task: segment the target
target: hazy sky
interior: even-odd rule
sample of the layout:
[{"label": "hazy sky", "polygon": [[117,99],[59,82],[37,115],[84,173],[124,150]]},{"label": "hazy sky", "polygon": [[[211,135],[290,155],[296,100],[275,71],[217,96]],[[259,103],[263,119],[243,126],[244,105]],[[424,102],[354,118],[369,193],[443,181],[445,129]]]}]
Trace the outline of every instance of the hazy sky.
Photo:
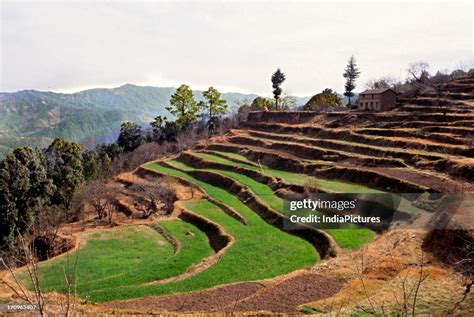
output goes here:
[{"label": "hazy sky", "polygon": [[362,73],[356,90],[362,90],[367,79],[387,74],[405,79],[407,63],[418,60],[427,60],[433,69],[455,68],[461,64],[474,67],[473,41],[472,2],[393,2],[389,3],[371,2],[251,2],[247,1],[221,2],[119,2],[111,1],[79,2],[1,1],[0,91],[12,91],[30,89],[70,92],[93,87],[113,87],[127,83],[158,86],[176,86],[185,82],[198,90],[212,85],[223,91],[235,91],[271,94],[270,76],[279,66],[287,76],[283,89],[297,95],[311,95],[327,87],[342,91],[344,82],[342,74],[347,60],[353,53]]}]

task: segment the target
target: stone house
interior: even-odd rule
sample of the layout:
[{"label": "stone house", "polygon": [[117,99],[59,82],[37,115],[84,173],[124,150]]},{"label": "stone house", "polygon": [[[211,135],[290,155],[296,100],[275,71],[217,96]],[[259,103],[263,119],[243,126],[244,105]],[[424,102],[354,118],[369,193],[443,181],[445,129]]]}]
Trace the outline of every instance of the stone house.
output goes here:
[{"label": "stone house", "polygon": [[386,88],[382,89],[378,89],[366,90],[359,94],[358,107],[359,110],[370,111],[386,111],[392,109],[396,107],[397,92],[390,88]]}]

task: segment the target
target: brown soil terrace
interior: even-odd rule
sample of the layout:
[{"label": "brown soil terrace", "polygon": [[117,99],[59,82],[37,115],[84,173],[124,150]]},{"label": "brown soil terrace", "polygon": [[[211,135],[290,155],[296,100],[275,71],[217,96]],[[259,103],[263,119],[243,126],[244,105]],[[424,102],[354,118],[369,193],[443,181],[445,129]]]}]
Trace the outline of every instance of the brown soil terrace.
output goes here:
[{"label": "brown soil terrace", "polygon": [[301,271],[300,274],[286,277],[279,279],[267,286],[256,282],[240,283],[217,287],[211,289],[184,294],[160,297],[151,297],[142,299],[112,302],[106,306],[128,310],[132,312],[149,311],[166,311],[170,312],[177,311],[186,313],[193,312],[219,312],[223,313],[242,312],[249,312],[298,313],[298,305],[320,299],[329,297],[337,293],[341,288],[342,284],[319,275]]}]

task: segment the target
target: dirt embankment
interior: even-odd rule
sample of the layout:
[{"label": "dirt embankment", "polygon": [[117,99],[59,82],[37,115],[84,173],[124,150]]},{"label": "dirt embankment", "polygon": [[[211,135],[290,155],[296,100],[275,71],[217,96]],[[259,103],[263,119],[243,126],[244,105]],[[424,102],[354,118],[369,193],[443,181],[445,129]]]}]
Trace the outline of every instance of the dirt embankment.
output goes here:
[{"label": "dirt embankment", "polygon": [[[194,225],[206,233],[209,240],[209,243],[215,252],[214,254],[205,258],[200,262],[189,267],[184,273],[163,279],[148,282],[144,285],[164,284],[184,280],[196,275],[206,270],[217,263],[219,260],[231,246],[235,242],[235,238],[224,231],[224,229],[219,225],[209,220],[186,209],[181,205],[179,204],[178,217],[182,220]],[[175,248],[175,253],[178,251]]]},{"label": "dirt embankment", "polygon": [[[443,122],[421,121],[415,120],[403,122],[399,122],[383,123],[378,127],[382,128],[415,128],[423,130],[423,128],[428,127],[434,127],[451,128],[455,129],[460,128],[460,129],[471,128],[471,130],[474,126],[474,119],[461,119],[456,121],[450,122]],[[372,124],[366,127],[376,127],[378,126]],[[465,131],[459,131],[464,133]]]},{"label": "dirt embankment", "polygon": [[[308,193],[330,193],[328,191],[313,187],[309,184],[305,186],[304,185],[288,184],[280,180],[280,179],[268,176],[256,171],[236,166],[207,161],[197,156],[190,152],[183,152],[178,158],[178,160],[196,168],[215,168],[221,170],[227,170],[236,172],[240,174],[249,176],[259,182],[267,185],[272,188],[276,195],[283,199],[300,200],[308,198]],[[380,213],[378,214],[374,214],[371,216],[381,216],[383,219],[392,214],[385,206],[373,202],[367,201],[366,203],[375,206],[372,208]],[[389,224],[393,219],[391,218],[379,224],[371,224],[366,227],[379,232],[385,231]],[[397,213],[397,218],[406,221],[409,216],[410,215],[400,210]],[[331,216],[336,212],[323,210],[321,211]]]},{"label": "dirt embankment", "polygon": [[415,137],[424,140],[429,140],[449,144],[468,145],[470,141],[468,139],[459,137],[452,134],[446,133],[424,133],[419,131],[418,129],[404,128],[397,129],[397,128],[388,129],[378,128],[362,128],[354,131],[359,134],[373,135],[377,136],[388,137],[411,138]]},{"label": "dirt embankment", "polygon": [[[229,206],[216,200],[208,195],[204,195],[205,191],[201,188],[195,184],[191,182],[176,176],[172,178],[177,180],[182,184],[188,187],[192,188],[191,195],[188,199],[192,199],[205,198],[215,204],[219,206],[225,212],[230,216],[234,218],[245,225],[249,225],[248,224],[247,220],[239,213]],[[142,173],[146,174],[152,177],[169,177],[169,176],[153,170],[150,170],[144,167],[140,167],[138,170]],[[160,162],[160,164],[166,167],[174,168],[165,162]]]},{"label": "dirt embankment", "polygon": [[[404,98],[400,97],[396,100],[403,105],[397,109],[408,107],[413,105],[418,106],[423,106],[424,112],[443,112],[439,107],[450,106],[450,112],[457,112],[456,110],[462,109],[465,107],[461,107],[465,104],[462,101],[450,99],[445,97],[443,98],[439,98],[436,96],[432,97],[424,95],[423,97],[413,98]],[[464,96],[466,95],[460,94],[454,94],[457,95]],[[469,110],[469,106],[465,109]]]},{"label": "dirt embankment", "polygon": [[454,93],[463,93],[472,94],[474,90],[474,86],[470,81],[467,81],[463,82],[458,82],[448,83],[450,84],[446,85],[445,90]]},{"label": "dirt embankment", "polygon": [[384,191],[389,191],[401,193],[419,193],[427,191],[432,192],[437,192],[437,190],[432,188],[387,175],[381,172],[348,166],[338,167],[314,163],[288,155],[274,151],[267,151],[249,146],[244,147],[227,144],[211,144],[208,148],[213,150],[234,152],[241,154],[254,161],[260,162],[268,167],[329,179],[343,181],[366,186]]},{"label": "dirt embankment", "polygon": [[256,112],[250,112],[248,116],[247,120],[251,122],[259,121],[276,122],[281,122],[295,124],[307,122],[313,120],[317,114],[313,111],[266,111],[268,112],[262,111]]},{"label": "dirt embankment", "polygon": [[[240,154],[245,156],[249,159],[271,167],[274,167],[270,165],[273,162],[279,161],[278,165],[280,169],[298,173],[303,173],[307,168],[307,162],[303,163],[303,160],[287,153],[277,153],[276,151],[266,150],[256,147],[240,146],[227,143],[213,143],[206,148],[210,150],[231,152]],[[324,167],[325,165],[314,164],[313,168]]]},{"label": "dirt embankment", "polygon": [[346,120],[352,116],[356,123],[359,121],[362,122],[392,122],[397,123],[413,121],[429,121],[434,123],[439,122],[453,122],[461,120],[474,120],[474,114],[455,114],[431,113],[427,114],[407,113],[385,112],[368,112],[358,113],[336,112],[324,114],[324,116],[327,120],[336,119],[341,125],[344,124],[344,120]]},{"label": "dirt embankment", "polygon": [[195,168],[201,168],[218,169],[232,171],[236,172],[240,174],[248,176],[260,182],[268,185],[274,189],[279,189],[278,180],[273,177],[262,174],[253,170],[247,169],[237,166],[228,165],[216,162],[208,161],[194,155],[190,152],[183,152],[178,156],[177,160],[185,163]]},{"label": "dirt embankment", "polygon": [[394,159],[381,157],[372,157],[355,153],[338,151],[305,144],[292,142],[292,141],[287,142],[271,140],[263,140],[258,138],[247,136],[237,136],[229,138],[229,142],[245,146],[251,146],[285,152],[304,159],[313,160],[322,160],[332,162],[339,162],[350,163],[363,166],[374,166],[397,167],[404,167],[405,165],[402,161]]},{"label": "dirt embankment", "polygon": [[[346,154],[347,153],[354,153],[361,154],[365,156],[373,156],[379,158],[385,158],[379,162],[384,165],[388,165],[392,167],[404,167],[406,166],[402,160],[406,160],[409,164],[413,158],[413,154],[403,151],[397,151],[391,148],[383,149],[375,147],[366,146],[365,144],[355,143],[350,143],[343,139],[342,140],[334,139],[330,140],[317,138],[311,138],[299,136],[275,134],[273,133],[267,133],[255,131],[248,131],[249,135],[254,137],[273,140],[287,141],[320,147],[334,155],[342,155],[340,151],[344,151],[345,158],[350,158],[353,156]],[[427,160],[432,157],[427,156]],[[439,159],[439,157],[435,157],[434,159]]]},{"label": "dirt embankment", "polygon": [[209,220],[190,211],[185,209],[181,205],[181,210],[177,216],[182,220],[188,222],[194,225],[204,232],[208,235],[209,242],[214,251],[217,253],[227,247],[230,243],[234,241],[233,237],[226,233],[222,227],[215,223]]},{"label": "dirt embankment", "polygon": [[434,192],[438,192],[437,190],[427,187],[385,175],[385,174],[368,170],[344,167],[332,167],[324,170],[315,171],[314,175],[329,179],[333,179],[331,178],[342,180],[353,183],[360,183],[360,179],[366,180],[365,185],[369,187],[396,193],[411,193]]},{"label": "dirt embankment", "polygon": [[[411,159],[408,155],[412,155],[408,151],[399,149],[406,149],[421,150],[445,154],[467,156],[472,156],[473,152],[465,146],[448,143],[437,144],[432,142],[428,143],[422,140],[416,140],[419,133],[404,135],[405,139],[397,139],[390,135],[385,135],[382,137],[360,134],[350,129],[341,129],[325,128],[321,126],[307,125],[300,125],[298,126],[273,123],[258,123],[247,124],[248,127],[255,130],[275,133],[279,132],[287,134],[292,134],[310,136],[316,138],[314,141],[319,142],[324,145],[323,141],[332,140],[350,142],[360,144],[351,144],[353,146],[366,147],[365,153],[369,154],[377,149],[367,147],[364,145],[370,145],[380,147],[386,147],[386,153],[381,155],[393,154],[390,156],[406,159]],[[435,159],[440,155],[424,154],[425,159],[430,159],[430,155]],[[467,132],[465,128],[461,128],[462,132]],[[372,155],[380,155],[380,153],[375,153]],[[346,147],[351,145],[346,143]]]},{"label": "dirt embankment", "polygon": [[179,251],[181,247],[180,241],[173,236],[161,226],[157,223],[153,223],[155,224],[150,224],[150,227],[157,231],[160,234],[168,241],[173,248],[173,254],[176,255]]},{"label": "dirt embankment", "polygon": [[209,154],[223,158],[236,163],[243,164],[247,164],[252,166],[259,167],[259,165],[257,162],[253,162],[248,160],[228,156],[217,151],[210,150],[206,149],[203,149],[199,151],[203,153]]},{"label": "dirt embankment", "polygon": [[290,184],[285,182],[279,178],[274,177],[266,175],[262,172],[257,171],[249,169],[234,165],[230,165],[209,161],[201,158],[197,156],[190,152],[183,152],[177,159],[177,160],[185,163],[195,168],[202,169],[215,169],[227,171],[232,171],[240,174],[245,175],[259,182],[268,185],[277,195],[279,189],[285,189],[292,192],[301,193],[305,192],[305,186]]}]

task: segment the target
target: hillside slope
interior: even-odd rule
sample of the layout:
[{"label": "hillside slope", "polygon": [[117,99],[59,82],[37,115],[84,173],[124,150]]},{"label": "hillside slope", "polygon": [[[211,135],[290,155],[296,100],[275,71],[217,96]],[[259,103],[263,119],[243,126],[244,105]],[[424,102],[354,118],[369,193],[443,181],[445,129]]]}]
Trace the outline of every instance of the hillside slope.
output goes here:
[{"label": "hillside slope", "polygon": [[[224,134],[204,140],[191,149],[173,155],[161,156],[104,184],[104,193],[109,191],[115,194],[104,197],[115,209],[113,225],[99,220],[95,213],[87,214],[82,220],[62,227],[60,236],[69,234],[81,249],[77,288],[82,312],[158,313],[212,313],[223,312],[246,314],[250,312],[296,314],[303,312],[351,315],[365,313],[403,315],[408,306],[414,314],[450,315],[454,312],[471,316],[474,299],[466,281],[471,280],[469,264],[474,260],[468,247],[473,239],[469,223],[472,208],[465,204],[444,205],[443,199],[455,194],[468,198],[473,192],[473,152],[474,93],[450,94],[445,102],[450,107],[444,112],[437,99],[428,95],[406,100],[395,109],[387,112],[369,112],[353,111],[322,113],[303,111],[273,111],[251,112],[244,123]],[[339,228],[301,226],[296,229],[285,225],[284,200],[301,199],[313,193],[358,193],[369,200],[369,194],[391,193],[402,198],[395,214],[382,219],[387,226],[346,224]],[[171,214],[158,213],[147,219],[143,219],[143,211],[149,199],[141,188],[162,182],[174,189],[178,199]],[[62,274],[65,258],[60,255],[40,265],[43,287],[52,303],[64,292]],[[443,212],[456,225],[467,224],[466,230],[428,230],[442,218],[436,210]],[[12,299],[11,291],[2,291]],[[373,215],[381,215],[375,207]],[[418,299],[410,298],[415,291]]]},{"label": "hillside slope", "polygon": [[[21,146],[47,146],[56,136],[79,142],[102,142],[115,141],[121,121],[131,120],[146,124],[159,114],[171,117],[165,107],[169,104],[169,99],[176,89],[171,87],[145,87],[128,84],[116,88],[110,89],[92,89],[70,94],[27,90],[11,93],[0,93],[0,157],[14,148]],[[224,93],[223,98],[227,100],[231,108],[235,107],[238,100],[245,99],[251,100],[257,95],[234,93]],[[198,100],[202,100],[202,91],[194,91]]]}]

